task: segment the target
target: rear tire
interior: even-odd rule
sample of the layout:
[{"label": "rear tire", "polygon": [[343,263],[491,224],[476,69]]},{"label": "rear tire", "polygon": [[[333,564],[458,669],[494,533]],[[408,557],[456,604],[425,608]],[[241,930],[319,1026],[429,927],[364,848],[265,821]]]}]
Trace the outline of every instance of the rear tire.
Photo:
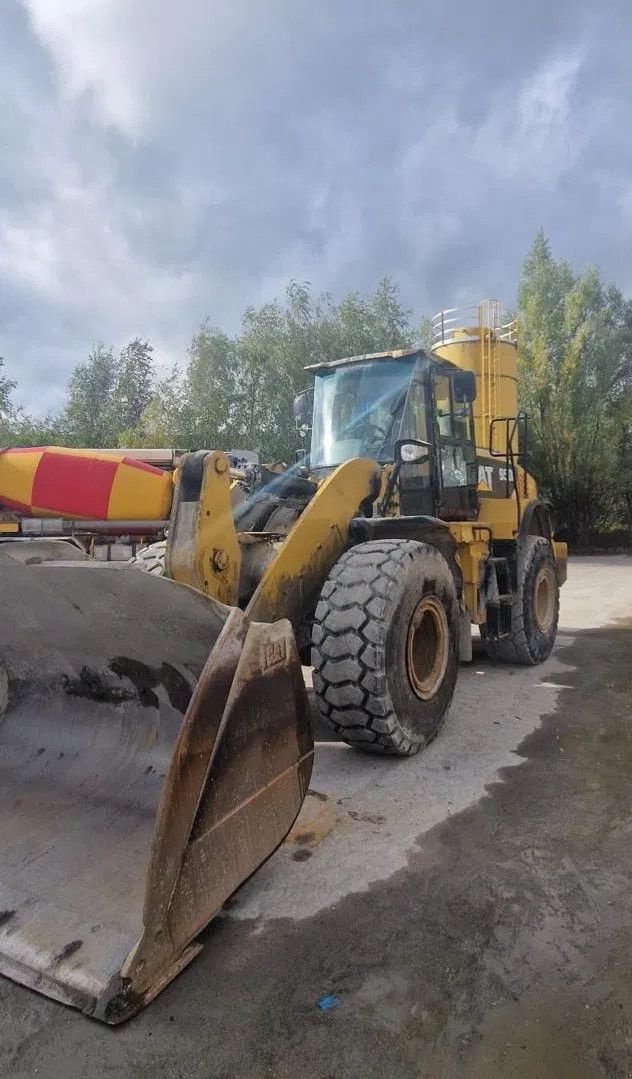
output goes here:
[{"label": "rear tire", "polygon": [[129,564],[157,576],[164,576],[166,573],[166,540],[161,540],[139,549],[133,557],[129,559]]},{"label": "rear tire", "polygon": [[518,589],[512,605],[512,631],[508,637],[495,640],[488,638],[484,626],[481,634],[487,653],[494,661],[525,665],[536,665],[543,662],[549,657],[556,639],[559,611],[559,588],[554,558],[551,545],[545,537],[530,536],[524,541],[519,566]]},{"label": "rear tire", "polygon": [[369,751],[406,756],[415,753],[436,736],[452,700],[458,669],[458,602],[453,575],[442,555],[430,545],[408,540],[386,540],[362,543],[344,554],[333,568],[321,592],[312,631],[313,683],[321,715],[346,743]]}]

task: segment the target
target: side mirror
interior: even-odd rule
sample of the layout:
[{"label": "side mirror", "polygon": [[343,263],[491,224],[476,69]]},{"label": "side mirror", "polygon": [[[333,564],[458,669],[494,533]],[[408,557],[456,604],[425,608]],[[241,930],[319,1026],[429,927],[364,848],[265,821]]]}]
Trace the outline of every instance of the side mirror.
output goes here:
[{"label": "side mirror", "polygon": [[308,450],[304,448],[300,448],[295,451],[295,462],[298,464],[305,464],[308,456]]},{"label": "side mirror", "polygon": [[470,403],[475,401],[477,394],[476,379],[473,371],[464,370],[457,373],[453,376],[453,394],[455,403]]},{"label": "side mirror", "polygon": [[311,427],[313,408],[313,389],[306,389],[295,396],[293,406],[293,411],[296,429],[302,434],[305,434]]},{"label": "side mirror", "polygon": [[419,464],[425,462],[428,458],[431,447],[431,443],[422,440],[412,439],[403,439],[395,441],[394,450],[395,461],[397,465],[415,463]]}]

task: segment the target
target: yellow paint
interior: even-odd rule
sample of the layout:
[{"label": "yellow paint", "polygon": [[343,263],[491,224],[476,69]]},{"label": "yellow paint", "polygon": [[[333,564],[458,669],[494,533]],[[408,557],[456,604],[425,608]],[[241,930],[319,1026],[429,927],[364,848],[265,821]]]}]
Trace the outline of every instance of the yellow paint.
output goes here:
[{"label": "yellow paint", "polygon": [[[519,525],[529,502],[538,497],[537,482],[520,466],[516,466],[515,472],[519,495],[519,501],[513,489],[509,498],[494,496],[488,485],[482,482],[478,484],[479,506],[478,523],[491,527],[494,539],[515,539],[519,529]],[[498,463],[503,464],[503,459],[497,460]]]},{"label": "yellow paint", "polygon": [[567,571],[568,551],[567,544],[556,540],[553,545],[555,558],[558,569],[558,575],[561,584],[567,580]]},{"label": "yellow paint", "polygon": [[485,622],[486,616],[484,608],[481,604],[479,587],[481,582],[482,568],[490,553],[489,548],[488,534],[485,528],[479,527],[478,522],[449,522],[449,528],[457,543],[457,559],[463,575],[463,597],[466,608],[472,622],[478,624]]},{"label": "yellow paint", "polygon": [[[394,464],[386,463],[381,468],[379,490],[375,500],[377,505],[381,505],[385,497],[387,486],[394,468]],[[399,485],[396,483],[389,498],[389,502],[384,515],[389,517],[398,516],[400,512],[400,500]]]},{"label": "yellow paint", "polygon": [[[479,513],[476,523],[490,527],[494,540],[504,539],[515,540],[518,532],[518,523],[517,504],[514,494],[510,498],[492,497],[481,497],[479,504]],[[524,499],[521,503],[521,514],[524,509],[525,502]]]},{"label": "yellow paint", "polygon": [[0,453],[0,502],[19,503],[33,516],[69,518],[83,515],[45,506],[33,505],[33,490],[38,468],[45,451],[49,459],[66,457],[114,461],[118,466],[112,482],[106,520],[127,520],[131,519],[152,521],[163,520],[169,516],[173,491],[173,480],[169,473],[135,466],[125,460],[124,452],[109,452],[87,449],[71,449],[64,447],[36,447],[22,451],[8,451]]},{"label": "yellow paint", "polygon": [[230,472],[227,455],[218,451],[206,453],[199,497],[193,501],[183,501],[180,496],[180,469],[177,474],[172,515],[167,545],[167,573],[177,581],[187,584],[228,605],[237,605],[241,554],[232,516]]},{"label": "yellow paint", "polygon": [[246,613],[256,621],[275,621],[281,617],[289,618],[296,627],[320,590],[331,568],[347,546],[350,522],[358,513],[362,502],[367,498],[374,499],[379,486],[380,468],[374,461],[358,458],[343,463],[323,481],[317,492],[291,529],[276,558],[267,569],[250,601]]},{"label": "yellow paint", "polygon": [[15,522],[0,522],[0,535],[15,535],[19,533],[19,525]]},{"label": "yellow paint", "polygon": [[[435,353],[459,367],[473,372],[476,376],[477,396],[473,407],[476,445],[488,450],[490,437],[490,421],[497,417],[515,417],[518,411],[517,390],[517,347],[514,341],[504,340],[493,330],[485,325],[484,305],[481,305],[479,325],[456,329],[444,343],[435,346]],[[499,451],[506,452],[505,425],[496,423],[494,435],[494,448]]]},{"label": "yellow paint", "polygon": [[170,515],[173,492],[173,481],[170,473],[164,471],[157,474],[121,461],[118,466],[112,485],[108,508],[108,520],[128,520],[157,521],[167,519]]},{"label": "yellow paint", "polygon": [[[436,354],[463,369],[471,371],[476,375],[477,395],[473,408],[477,454],[479,458],[489,458],[490,437],[493,437],[493,449],[504,456],[508,452],[507,435],[514,431],[511,448],[517,453],[517,435],[513,422],[518,412],[517,385],[517,345],[507,332],[507,328],[497,329],[500,313],[492,300],[479,305],[478,324],[452,329],[444,342],[435,347]],[[479,507],[478,523],[489,527],[495,540],[515,540],[526,505],[538,495],[536,481],[517,465],[515,471],[519,494],[518,500],[514,491],[508,499],[494,494],[488,483],[482,480],[478,483]],[[505,467],[509,463],[505,456],[495,457],[494,466]],[[497,422],[490,432],[491,421],[510,417],[511,423]]]},{"label": "yellow paint", "polygon": [[42,455],[42,449],[34,449],[30,451],[13,454],[6,452],[0,453],[0,505],[3,498],[26,506],[31,504],[32,491],[35,474]]}]

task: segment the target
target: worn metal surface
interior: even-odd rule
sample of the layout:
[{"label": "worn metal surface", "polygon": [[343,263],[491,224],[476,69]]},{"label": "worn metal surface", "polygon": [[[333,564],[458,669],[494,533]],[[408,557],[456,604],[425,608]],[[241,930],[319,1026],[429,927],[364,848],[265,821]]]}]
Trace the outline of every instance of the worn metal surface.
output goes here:
[{"label": "worn metal surface", "polygon": [[223,606],[186,587],[127,568],[91,564],[0,567],[0,972],[111,1023],[123,1020],[145,1005],[199,950],[193,939],[229,896],[276,848],[292,825],[307,789],[313,756],[304,687],[289,623],[250,626],[242,613]]},{"label": "worn metal surface", "polygon": [[277,556],[284,537],[265,533],[238,532],[241,554],[241,563],[239,593],[239,606],[244,607],[256,589],[259,583],[270,565]]},{"label": "worn metal surface", "polygon": [[233,521],[233,506],[240,498],[232,483],[228,456],[222,452],[201,450],[187,455],[179,469],[176,477],[166,555],[167,574],[176,581],[193,586],[221,603],[234,604],[238,603],[238,593],[240,566],[240,550]]},{"label": "worn metal surface", "polygon": [[268,622],[286,616],[297,626],[313,604],[331,568],[347,546],[351,520],[357,516],[363,503],[376,497],[379,488],[380,468],[375,462],[361,457],[341,463],[324,481],[289,532],[277,556],[268,566],[246,609],[250,617]]},{"label": "worn metal surface", "polygon": [[169,526],[169,520],[161,519],[149,521],[140,519],[115,520],[82,518],[77,519],[24,517],[19,524],[22,536],[66,536],[71,537],[75,535],[113,535],[122,536],[126,535],[145,536],[164,531]]}]

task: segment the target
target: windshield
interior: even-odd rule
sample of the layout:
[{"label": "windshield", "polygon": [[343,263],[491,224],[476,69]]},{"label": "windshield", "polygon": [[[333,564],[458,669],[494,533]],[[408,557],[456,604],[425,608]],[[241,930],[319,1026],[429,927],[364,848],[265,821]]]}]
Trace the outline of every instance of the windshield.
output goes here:
[{"label": "windshield", "polygon": [[411,357],[357,363],[318,372],[315,379],[311,458],[312,467],[334,466],[354,457],[367,457],[380,461],[393,460],[393,443],[399,435],[401,418],[415,359]]}]

